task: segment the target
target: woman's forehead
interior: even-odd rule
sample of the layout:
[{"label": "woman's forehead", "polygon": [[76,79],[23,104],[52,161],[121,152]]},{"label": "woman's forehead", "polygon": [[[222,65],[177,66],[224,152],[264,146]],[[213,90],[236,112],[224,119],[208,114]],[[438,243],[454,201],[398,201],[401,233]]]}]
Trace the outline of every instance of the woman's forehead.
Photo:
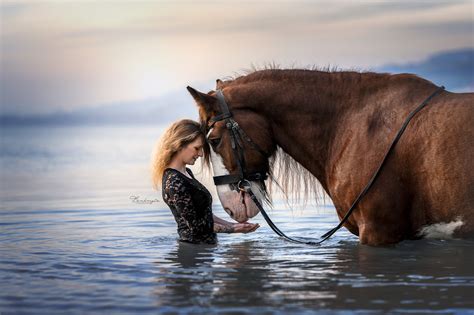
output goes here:
[{"label": "woman's forehead", "polygon": [[202,146],[204,143],[204,139],[202,137],[198,137],[190,143],[190,145],[195,146]]}]

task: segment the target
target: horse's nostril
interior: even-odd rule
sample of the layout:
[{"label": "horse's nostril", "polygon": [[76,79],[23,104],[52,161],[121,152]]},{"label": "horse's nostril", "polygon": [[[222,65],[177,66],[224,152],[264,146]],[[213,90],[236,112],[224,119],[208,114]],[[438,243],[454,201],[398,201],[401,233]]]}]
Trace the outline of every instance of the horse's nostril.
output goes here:
[{"label": "horse's nostril", "polygon": [[234,214],[232,210],[229,208],[228,207],[224,207],[224,210],[228,213],[230,217],[234,218]]}]

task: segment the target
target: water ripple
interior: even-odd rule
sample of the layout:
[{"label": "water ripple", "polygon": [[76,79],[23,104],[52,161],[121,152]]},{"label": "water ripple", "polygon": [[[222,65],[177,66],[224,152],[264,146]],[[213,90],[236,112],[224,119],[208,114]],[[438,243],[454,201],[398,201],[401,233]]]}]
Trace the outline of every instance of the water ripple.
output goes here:
[{"label": "water ripple", "polygon": [[[417,312],[463,312],[474,309],[472,298],[474,282],[472,241],[453,240],[447,241],[431,240],[407,241],[390,248],[375,248],[359,245],[357,239],[344,230],[322,246],[311,246],[289,243],[274,235],[260,218],[255,219],[263,226],[256,232],[249,234],[220,234],[218,245],[191,245],[177,241],[175,224],[168,210],[142,210],[138,211],[91,210],[17,211],[0,214],[2,220],[0,238],[0,312],[59,314],[65,310],[74,314],[102,312],[127,313],[238,313],[312,314],[312,310],[317,309],[330,313],[379,313],[390,309],[392,313]],[[278,218],[286,234],[315,238],[336,224],[337,217],[328,215],[306,216],[300,227],[287,223],[294,219],[290,216]]]}]

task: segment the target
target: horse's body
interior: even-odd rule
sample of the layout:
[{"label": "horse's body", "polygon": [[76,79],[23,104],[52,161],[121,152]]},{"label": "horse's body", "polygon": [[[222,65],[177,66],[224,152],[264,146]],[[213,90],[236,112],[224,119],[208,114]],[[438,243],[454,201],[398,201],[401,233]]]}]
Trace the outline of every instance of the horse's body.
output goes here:
[{"label": "horse's body", "polygon": [[[391,142],[409,113],[437,89],[432,83],[410,74],[396,75],[348,72],[327,72],[304,70],[264,70],[230,81],[219,83],[235,119],[252,140],[272,155],[278,146],[315,176],[334,203],[339,217],[343,217],[357,196],[365,186],[378,166]],[[424,227],[439,223],[450,223],[455,236],[466,236],[474,234],[474,93],[457,94],[445,91],[433,98],[426,107],[413,118],[391,155],[377,180],[344,226],[360,237],[361,243],[375,245],[393,243],[422,236]],[[220,146],[215,149],[229,173],[235,173],[236,169],[223,126],[216,125],[211,135],[222,140]],[[194,91],[193,95],[200,106],[200,119],[205,123],[220,111],[212,92],[205,94]],[[260,169],[269,162],[250,148],[246,148],[245,157],[249,168]]]}]

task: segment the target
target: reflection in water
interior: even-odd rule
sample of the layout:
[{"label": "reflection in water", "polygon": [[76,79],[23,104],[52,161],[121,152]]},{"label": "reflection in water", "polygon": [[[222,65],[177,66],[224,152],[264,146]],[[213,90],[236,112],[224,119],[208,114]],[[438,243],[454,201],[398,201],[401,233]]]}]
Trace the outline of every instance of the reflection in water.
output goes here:
[{"label": "reflection in water", "polygon": [[450,308],[466,309],[474,307],[472,296],[474,296],[474,264],[473,241],[461,240],[442,241],[438,240],[420,240],[403,242],[394,247],[378,248],[360,245],[341,247],[338,252],[338,260],[342,262],[337,268],[342,272],[337,288],[339,299],[355,305],[359,308],[373,308],[377,306],[381,309],[446,309],[447,304]]},{"label": "reflection in water", "polygon": [[[315,310],[334,311],[419,312],[467,313],[474,309],[472,296],[474,291],[474,241],[463,240],[437,241],[431,240],[407,241],[392,247],[377,248],[360,245],[347,231],[342,231],[325,245],[316,247],[288,243],[274,236],[269,228],[264,226],[256,232],[248,235],[219,235],[218,245],[196,245],[177,242],[175,231],[175,223],[166,208],[160,211],[47,211],[43,212],[19,211],[1,214],[2,228],[0,234],[0,313],[34,313],[40,307],[46,314],[61,313],[68,307],[80,313],[97,313],[106,310],[112,313],[197,313],[202,314],[231,312],[254,314],[275,312],[301,314]],[[303,233],[301,222],[297,227],[281,224],[290,235]],[[316,225],[325,219],[318,215],[318,220],[308,218],[307,225]],[[315,230],[316,236],[335,223],[330,222]],[[106,216],[110,220],[104,225]]]},{"label": "reflection in water", "polygon": [[[377,248],[360,245],[351,241],[340,241],[336,244],[314,248],[277,241],[247,241],[215,246],[180,243],[166,255],[167,267],[160,266],[160,275],[157,280],[159,289],[156,293],[159,306],[187,307],[196,310],[211,307],[229,308],[241,311],[264,309],[270,306],[289,311],[308,309],[390,310],[403,313],[408,310],[447,309],[467,310],[474,307],[471,297],[474,291],[474,271],[469,267],[474,265],[474,256],[471,250],[473,243],[464,241],[408,241],[393,247]],[[464,253],[462,262],[456,253]]]},{"label": "reflection in water", "polygon": [[169,259],[172,262],[176,262],[179,266],[185,269],[190,268],[188,269],[199,267],[199,265],[204,265],[208,264],[213,261],[210,256],[217,245],[199,244],[193,244],[177,241],[176,251],[171,251]]},{"label": "reflection in water", "polygon": [[158,296],[158,305],[163,305],[203,307],[213,305],[229,306],[234,305],[240,301],[254,305],[265,303],[260,294],[256,293],[254,289],[264,287],[268,277],[268,269],[265,265],[268,258],[259,248],[258,243],[250,241],[223,246],[215,245],[199,245],[177,242],[176,246],[166,257],[172,267],[163,267],[159,265],[160,271],[160,276],[157,280],[160,288],[155,292]]}]

